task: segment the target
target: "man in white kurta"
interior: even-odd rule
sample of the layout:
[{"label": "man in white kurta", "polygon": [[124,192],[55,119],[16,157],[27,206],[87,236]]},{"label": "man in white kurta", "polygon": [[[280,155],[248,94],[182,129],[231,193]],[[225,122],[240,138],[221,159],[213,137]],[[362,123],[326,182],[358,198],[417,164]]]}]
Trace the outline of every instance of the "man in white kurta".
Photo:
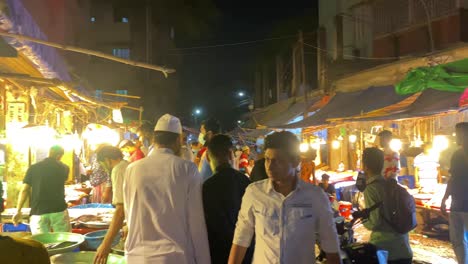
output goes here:
[{"label": "man in white kurta", "polygon": [[133,263],[144,264],[149,263],[172,264],[189,264],[196,263],[201,264],[210,263],[210,256],[202,202],[202,180],[194,163],[184,160],[177,156],[180,149],[180,135],[182,131],[179,119],[167,114],[160,118],[155,128],[154,149],[147,157],[130,165],[126,172],[124,186],[124,202],[129,230],[125,247],[127,263]]}]

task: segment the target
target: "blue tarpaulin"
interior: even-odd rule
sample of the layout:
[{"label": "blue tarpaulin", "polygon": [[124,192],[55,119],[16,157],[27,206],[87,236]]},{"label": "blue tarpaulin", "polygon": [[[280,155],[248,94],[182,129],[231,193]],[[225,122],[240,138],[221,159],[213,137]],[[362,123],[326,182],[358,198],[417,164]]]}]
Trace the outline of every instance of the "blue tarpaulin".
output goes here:
[{"label": "blue tarpaulin", "polygon": [[[27,41],[4,37],[7,43],[27,57],[30,61],[34,63],[36,67],[45,78],[56,79],[66,82],[70,82],[71,78],[67,70],[66,64],[55,48]],[[46,36],[41,30],[20,0],[6,0],[7,7],[3,10],[0,10],[0,29],[9,33],[24,35],[44,40],[48,40]]]}]

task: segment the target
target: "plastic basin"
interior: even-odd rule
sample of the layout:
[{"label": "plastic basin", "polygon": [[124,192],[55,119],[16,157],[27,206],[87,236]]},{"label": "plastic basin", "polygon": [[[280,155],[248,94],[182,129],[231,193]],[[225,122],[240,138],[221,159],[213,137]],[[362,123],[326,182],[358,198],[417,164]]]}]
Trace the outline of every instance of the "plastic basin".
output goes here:
[{"label": "plastic basin", "polygon": [[[62,253],[71,252],[79,247],[85,240],[84,236],[82,235],[69,232],[55,232],[51,233],[44,233],[33,235],[29,238],[39,242],[43,244],[47,249],[49,255],[53,255]],[[62,246],[58,244],[63,242],[69,242],[70,245]],[[52,248],[48,247],[55,244],[58,247]]]},{"label": "plastic basin", "polygon": [[[86,251],[82,252],[73,253],[73,252],[55,255],[50,258],[51,263],[54,264],[84,264],[93,263],[96,252]],[[107,261],[107,264],[125,264],[126,262],[124,257],[122,256],[117,255],[113,254],[109,254]]]},{"label": "plastic basin", "polygon": [[[85,234],[84,238],[85,238],[87,248],[91,250],[96,250],[101,244],[108,230],[109,229],[104,229],[106,230],[101,230],[92,232]],[[121,238],[121,236],[120,232],[119,232],[114,239],[112,245],[112,247],[116,246],[119,242]]]}]

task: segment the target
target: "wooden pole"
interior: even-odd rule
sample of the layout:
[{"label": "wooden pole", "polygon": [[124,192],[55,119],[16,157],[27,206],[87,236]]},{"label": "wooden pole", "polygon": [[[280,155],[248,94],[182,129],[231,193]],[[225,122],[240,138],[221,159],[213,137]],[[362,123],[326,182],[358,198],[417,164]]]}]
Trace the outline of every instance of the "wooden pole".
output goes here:
[{"label": "wooden pole", "polygon": [[103,95],[108,95],[112,96],[121,97],[135,99],[141,99],[141,97],[139,96],[130,95],[120,94],[112,93],[102,92]]},{"label": "wooden pole", "polygon": [[301,66],[301,84],[304,90],[304,92],[305,100],[308,101],[308,92],[306,86],[306,69],[305,65],[304,48],[304,44],[303,33],[301,29],[299,32],[299,47]]},{"label": "wooden pole", "polygon": [[282,88],[283,81],[282,79],[283,73],[283,69],[282,60],[281,56],[277,55],[276,58],[276,102],[279,102],[280,100],[281,93],[283,89]]},{"label": "wooden pole", "polygon": [[71,87],[72,85],[68,83],[63,82],[57,79],[49,79],[36,77],[32,77],[28,75],[21,74],[3,73],[0,72],[0,78],[9,79],[28,81],[53,86],[55,86],[64,92],[65,96],[71,101],[73,101],[72,96],[78,97],[81,100],[90,103],[94,105],[106,107],[112,109],[119,108],[125,103],[108,104],[98,101],[97,101],[92,98],[79,94],[75,89]]},{"label": "wooden pole", "polygon": [[292,97],[295,97],[296,95],[297,87],[297,64],[296,57],[297,45],[294,45],[293,49],[292,50],[292,80],[291,93]]},{"label": "wooden pole", "polygon": [[174,73],[175,69],[166,68],[161,66],[153,65],[146,63],[139,62],[120,58],[118,57],[112,56],[102,52],[85,49],[56,43],[22,35],[9,33],[0,31],[0,36],[8,37],[32,42],[48,46],[67,51],[70,51],[83,54],[94,56],[129,65],[133,66],[162,72],[167,78],[169,73]]}]

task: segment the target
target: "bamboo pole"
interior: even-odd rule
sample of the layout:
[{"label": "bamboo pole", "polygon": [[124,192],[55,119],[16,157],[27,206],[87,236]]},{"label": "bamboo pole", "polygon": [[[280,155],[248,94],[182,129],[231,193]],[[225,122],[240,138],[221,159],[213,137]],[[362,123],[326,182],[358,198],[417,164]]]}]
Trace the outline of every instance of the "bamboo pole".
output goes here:
[{"label": "bamboo pole", "polygon": [[114,61],[133,66],[162,72],[166,78],[169,73],[174,73],[175,69],[166,68],[164,67],[135,61],[124,59],[109,55],[105,53],[77,47],[69,46],[39,39],[27,36],[0,31],[0,36],[8,37],[20,40],[28,41],[63,50],[70,51],[83,54],[90,55]]},{"label": "bamboo pole", "polygon": [[135,99],[141,99],[141,97],[140,96],[128,95],[122,94],[110,93],[106,92],[102,92],[103,95],[108,95],[112,96],[121,97]]},{"label": "bamboo pole", "polygon": [[127,103],[117,103],[109,104],[94,100],[94,99],[80,94],[68,83],[63,82],[57,79],[49,79],[36,77],[32,77],[28,75],[22,74],[4,73],[0,72],[0,78],[27,81],[44,84],[46,85],[55,86],[64,92],[68,99],[73,102],[71,95],[77,97],[81,100],[91,104],[108,108],[113,109],[120,108]]}]

